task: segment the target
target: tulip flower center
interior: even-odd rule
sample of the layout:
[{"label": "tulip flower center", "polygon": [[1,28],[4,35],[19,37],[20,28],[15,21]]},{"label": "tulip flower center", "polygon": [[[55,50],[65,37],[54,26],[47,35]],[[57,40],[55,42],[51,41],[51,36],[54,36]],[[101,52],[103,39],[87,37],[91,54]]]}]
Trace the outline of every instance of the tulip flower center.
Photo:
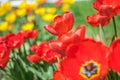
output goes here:
[{"label": "tulip flower center", "polygon": [[96,61],[95,63],[92,59],[92,61],[87,62],[80,67],[80,70],[79,75],[80,75],[85,78],[90,79],[91,79],[99,75],[100,67],[100,66]]}]

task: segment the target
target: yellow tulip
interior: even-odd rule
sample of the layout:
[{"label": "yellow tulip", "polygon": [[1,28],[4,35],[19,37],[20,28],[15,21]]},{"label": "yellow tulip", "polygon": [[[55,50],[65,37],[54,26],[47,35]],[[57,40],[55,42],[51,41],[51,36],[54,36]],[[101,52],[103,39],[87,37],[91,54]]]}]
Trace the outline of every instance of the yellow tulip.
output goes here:
[{"label": "yellow tulip", "polygon": [[22,25],[22,30],[33,30],[34,26],[34,24],[32,23],[27,23]]},{"label": "yellow tulip", "polygon": [[11,2],[7,2],[3,4],[3,8],[7,11],[11,10],[12,9]]},{"label": "yellow tulip", "polygon": [[37,0],[35,1],[39,4],[44,4],[45,2],[45,0]]},{"label": "yellow tulip", "polygon": [[61,9],[62,13],[63,12],[69,11],[67,10],[71,7],[70,6],[69,4],[63,4],[62,8]]},{"label": "yellow tulip", "polygon": [[53,20],[55,16],[56,15],[50,14],[46,14],[42,16],[42,19],[49,22]]},{"label": "yellow tulip", "polygon": [[15,22],[16,18],[16,14],[12,12],[13,13],[8,14],[5,18],[6,21],[11,23]]},{"label": "yellow tulip", "polygon": [[24,9],[22,8],[26,9],[27,5],[27,3],[28,2],[24,1],[17,7],[20,9]]},{"label": "yellow tulip", "polygon": [[62,0],[63,3],[72,4],[76,1],[74,0]]},{"label": "yellow tulip", "polygon": [[46,8],[46,12],[52,14],[54,14],[56,12],[56,8]]},{"label": "yellow tulip", "polygon": [[8,28],[8,22],[5,21],[5,22],[0,23],[0,31],[6,31]]},{"label": "yellow tulip", "polygon": [[44,15],[45,13],[45,8],[37,8],[35,11],[36,14],[40,15]]},{"label": "yellow tulip", "polygon": [[33,4],[28,4],[26,8],[27,8],[28,11],[35,10],[37,8],[37,4],[35,3],[31,3]]},{"label": "yellow tulip", "polygon": [[6,14],[6,10],[2,7],[4,6],[0,6],[0,17]]},{"label": "yellow tulip", "polygon": [[33,15],[28,15],[27,18],[28,22],[33,22],[35,20],[35,16]]},{"label": "yellow tulip", "polygon": [[16,11],[16,15],[20,17],[27,15],[26,14],[26,9],[17,9]]}]

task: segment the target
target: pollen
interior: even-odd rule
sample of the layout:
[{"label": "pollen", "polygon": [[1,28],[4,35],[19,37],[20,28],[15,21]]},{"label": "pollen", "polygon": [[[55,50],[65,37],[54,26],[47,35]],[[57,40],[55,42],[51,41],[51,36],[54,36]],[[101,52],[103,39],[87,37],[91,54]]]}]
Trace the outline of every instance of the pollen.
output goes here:
[{"label": "pollen", "polygon": [[100,65],[96,62],[92,60],[91,60],[87,62],[84,63],[86,64],[83,64],[80,68],[79,75],[80,75],[86,79],[86,80],[90,80],[95,77],[98,76],[99,76],[100,72]]}]

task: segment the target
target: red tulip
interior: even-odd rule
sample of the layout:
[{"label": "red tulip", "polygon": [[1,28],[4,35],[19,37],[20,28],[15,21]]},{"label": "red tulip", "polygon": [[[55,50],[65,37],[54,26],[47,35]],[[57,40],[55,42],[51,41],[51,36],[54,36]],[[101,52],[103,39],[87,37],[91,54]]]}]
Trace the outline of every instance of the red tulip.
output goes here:
[{"label": "red tulip", "polygon": [[[34,46],[30,49],[34,52],[36,53],[32,55],[30,55],[28,56],[28,60],[31,62],[36,63],[41,62],[39,61],[43,60],[49,63],[53,63],[57,61],[57,59],[61,57],[61,54],[58,53],[52,49],[51,48],[48,44],[47,42],[42,42],[41,44],[37,46]],[[35,57],[36,57],[36,58],[35,59]]]},{"label": "red tulip", "polygon": [[23,36],[16,34],[18,35],[14,34],[11,34],[7,36],[6,39],[6,40],[8,47],[13,48],[20,48],[24,41],[24,40]]},{"label": "red tulip", "polygon": [[10,51],[6,44],[2,42],[1,44],[0,42],[0,68],[5,68],[5,67],[7,64],[9,60]]},{"label": "red tulip", "polygon": [[114,14],[113,12],[114,12],[113,8],[109,5],[101,5],[100,10],[99,8],[99,13],[103,16],[108,16],[106,17],[112,18]]},{"label": "red tulip", "polygon": [[63,42],[62,42],[58,40],[51,40],[49,43],[50,48],[55,51],[64,56],[65,47],[64,49],[63,44],[64,46]]},{"label": "red tulip", "polygon": [[79,27],[73,32],[68,33],[60,35],[57,40],[53,40],[49,42],[49,44],[51,47],[52,48],[56,51],[64,56],[65,56],[65,53],[67,46],[73,43],[78,43],[82,41],[83,39],[84,41],[85,35],[85,31],[86,29],[84,25],[83,25]]},{"label": "red tulip", "polygon": [[3,41],[3,37],[1,35],[0,38],[0,43]]},{"label": "red tulip", "polygon": [[103,16],[98,13],[96,14],[95,14],[92,16],[87,16],[87,21],[90,25],[98,27],[98,26],[102,26],[103,27],[108,24],[109,24],[110,20],[110,18],[106,16]]},{"label": "red tulip", "polygon": [[28,56],[27,55],[27,59],[31,62],[34,63],[38,63],[42,60],[41,57],[35,54],[33,54]]},{"label": "red tulip", "polygon": [[68,57],[66,58],[62,61],[61,60],[60,66],[60,70],[64,76],[66,76],[72,79],[73,80],[98,80],[102,77],[105,77],[107,75],[108,71],[109,68],[108,63],[107,55],[109,51],[108,48],[101,43],[99,42],[95,42],[94,40],[90,39],[86,39],[82,41],[78,44],[72,44],[67,47],[66,55],[67,53]]},{"label": "red tulip", "polygon": [[38,45],[32,45],[30,49],[31,51],[36,53],[38,49]]},{"label": "red tulip", "polygon": [[36,37],[38,33],[38,30],[35,30],[31,31],[19,31],[19,33],[18,34],[22,36],[26,39],[32,39]]},{"label": "red tulip", "polygon": [[47,42],[45,44],[44,42],[39,45],[37,54],[40,55],[44,56],[43,57],[43,60],[49,63],[53,63],[57,61],[58,58],[61,58],[61,54],[60,54],[52,49]]},{"label": "red tulip", "polygon": [[[115,16],[119,14],[120,14],[120,2],[119,4],[120,0],[96,0],[96,2],[94,2],[93,7],[97,10],[101,12],[103,13],[101,14],[110,14],[105,16]],[[103,11],[102,12],[102,10],[103,10]]]},{"label": "red tulip", "polygon": [[62,0],[58,0],[53,4],[57,7],[60,6],[62,4]]},{"label": "red tulip", "polygon": [[79,42],[85,38],[85,33],[86,29],[85,25],[83,25],[79,27],[73,32],[72,32],[65,34],[59,36],[58,39],[60,41],[64,43],[69,43],[74,42],[72,43]]},{"label": "red tulip", "polygon": [[44,28],[49,32],[55,35],[59,35],[65,33],[66,33],[70,30],[71,30],[72,27],[74,23],[74,18],[72,13],[70,12],[66,12],[66,14],[65,12],[63,16],[59,16],[61,15],[55,17],[54,19],[54,23],[53,24],[49,24],[45,25],[45,27]]},{"label": "red tulip", "polygon": [[110,56],[109,60],[111,61],[109,61],[110,67],[111,68],[115,71],[118,72],[120,72],[120,61],[119,63],[120,56],[119,58],[120,54],[120,39],[116,39],[118,40],[113,41],[111,45],[110,46],[111,53]]}]

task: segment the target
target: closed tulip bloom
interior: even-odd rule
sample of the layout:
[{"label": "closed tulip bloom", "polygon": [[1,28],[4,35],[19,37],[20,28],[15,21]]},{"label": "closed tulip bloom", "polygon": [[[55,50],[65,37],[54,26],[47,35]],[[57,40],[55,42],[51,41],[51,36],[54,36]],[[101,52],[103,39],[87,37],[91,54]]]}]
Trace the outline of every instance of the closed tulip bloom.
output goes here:
[{"label": "closed tulip bloom", "polygon": [[48,24],[44,26],[47,31],[55,35],[59,35],[65,33],[67,33],[70,29],[71,31],[71,29],[73,26],[74,22],[74,18],[72,13],[70,12],[66,12],[66,14],[65,12],[63,16],[59,15],[54,18],[54,23],[52,24]]}]

